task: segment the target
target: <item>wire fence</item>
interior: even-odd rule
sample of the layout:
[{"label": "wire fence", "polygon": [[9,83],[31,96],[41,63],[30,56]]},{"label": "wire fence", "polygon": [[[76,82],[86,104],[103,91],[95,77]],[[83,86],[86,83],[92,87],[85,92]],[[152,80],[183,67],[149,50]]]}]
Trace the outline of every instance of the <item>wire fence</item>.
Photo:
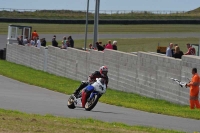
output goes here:
[{"label": "wire fence", "polygon": [[[99,19],[200,19],[200,12],[196,11],[165,11],[167,10],[159,11],[146,11],[128,10],[100,10],[99,17]],[[86,14],[86,10],[58,10],[36,9],[22,9],[4,8],[0,8],[0,17],[9,18],[40,18],[59,19],[85,19]],[[89,13],[89,19],[93,19],[95,10],[90,10]]]}]

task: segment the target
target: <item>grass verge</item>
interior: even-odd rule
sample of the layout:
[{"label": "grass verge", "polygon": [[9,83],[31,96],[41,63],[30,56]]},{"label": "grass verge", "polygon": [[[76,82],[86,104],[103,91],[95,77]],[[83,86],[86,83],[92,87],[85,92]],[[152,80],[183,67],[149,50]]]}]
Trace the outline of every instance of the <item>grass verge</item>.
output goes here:
[{"label": "grass verge", "polygon": [[[162,100],[158,100],[141,96],[136,94],[128,93],[125,92],[108,89],[105,95],[102,96],[100,100],[102,102],[119,106],[141,110],[154,113],[176,116],[195,119],[200,119],[199,110],[191,110],[190,111],[189,106],[183,106],[175,104]],[[43,87],[51,90],[56,91],[67,94],[71,94],[80,83],[80,82],[69,79],[68,78],[60,77],[41,71],[35,70],[31,68],[1,60],[0,61],[0,74],[20,81],[23,82],[34,85]]]},{"label": "grass verge", "polygon": [[36,132],[57,133],[64,133],[68,132],[73,133],[100,133],[104,132],[109,133],[122,133],[120,132],[129,133],[161,133],[159,132],[166,133],[182,133],[178,131],[161,129],[149,127],[139,126],[130,126],[120,123],[109,123],[96,120],[88,118],[89,119],[85,119],[63,118],[50,115],[41,116],[41,115],[30,114],[22,113],[17,111],[13,111],[0,109],[0,132],[12,133],[27,132],[31,133],[32,132]]},{"label": "grass verge", "polygon": [[[150,33],[163,33],[172,32],[176,33],[185,32],[185,33],[192,32],[199,32],[200,30],[200,26],[198,25],[189,25],[191,24],[186,25],[176,24],[178,25],[163,24],[159,24],[155,25],[151,24],[143,25],[105,25],[99,24],[98,31],[100,33],[111,33],[109,34],[116,33],[121,33],[119,34],[128,33],[145,33],[143,32]],[[74,33],[84,33],[85,31],[85,25],[83,24],[41,24],[25,23],[11,23],[13,24],[17,25],[32,26],[33,30],[37,30],[37,31],[39,35],[43,33],[44,34],[58,34],[60,33],[68,35]],[[8,32],[8,26],[10,23],[0,23],[0,34],[7,34]],[[91,33],[93,32],[93,24],[89,24],[88,27],[88,32]]]}]

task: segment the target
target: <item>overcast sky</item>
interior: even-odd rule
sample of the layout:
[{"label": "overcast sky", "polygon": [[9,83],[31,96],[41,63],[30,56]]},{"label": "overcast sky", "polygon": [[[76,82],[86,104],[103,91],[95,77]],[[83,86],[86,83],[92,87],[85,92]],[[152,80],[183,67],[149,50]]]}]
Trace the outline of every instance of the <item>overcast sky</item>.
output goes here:
[{"label": "overcast sky", "polygon": [[[101,1],[100,6],[100,10],[141,10],[154,11],[158,10],[177,11],[186,11],[194,9],[198,7],[200,7],[200,0],[99,0]],[[5,8],[26,9],[61,9],[80,10],[86,10],[87,0],[0,0],[0,8]],[[94,10],[95,6],[95,0],[90,0],[90,10]]]}]

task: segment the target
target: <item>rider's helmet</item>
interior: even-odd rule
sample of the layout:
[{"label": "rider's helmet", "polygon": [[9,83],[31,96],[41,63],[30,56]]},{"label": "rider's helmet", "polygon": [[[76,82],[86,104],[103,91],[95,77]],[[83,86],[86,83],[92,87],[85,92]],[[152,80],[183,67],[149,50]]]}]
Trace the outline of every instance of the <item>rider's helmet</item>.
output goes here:
[{"label": "rider's helmet", "polygon": [[101,66],[99,70],[100,74],[104,77],[107,76],[108,70],[109,69],[105,66]]}]

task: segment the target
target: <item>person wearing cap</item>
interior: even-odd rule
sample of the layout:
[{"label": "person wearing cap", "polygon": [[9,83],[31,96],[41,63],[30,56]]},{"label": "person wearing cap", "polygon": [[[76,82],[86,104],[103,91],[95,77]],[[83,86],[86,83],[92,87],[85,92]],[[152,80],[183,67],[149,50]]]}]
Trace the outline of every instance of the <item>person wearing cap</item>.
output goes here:
[{"label": "person wearing cap", "polygon": [[196,53],[195,49],[190,45],[190,43],[185,44],[187,45],[188,51],[183,55],[195,55]]}]

